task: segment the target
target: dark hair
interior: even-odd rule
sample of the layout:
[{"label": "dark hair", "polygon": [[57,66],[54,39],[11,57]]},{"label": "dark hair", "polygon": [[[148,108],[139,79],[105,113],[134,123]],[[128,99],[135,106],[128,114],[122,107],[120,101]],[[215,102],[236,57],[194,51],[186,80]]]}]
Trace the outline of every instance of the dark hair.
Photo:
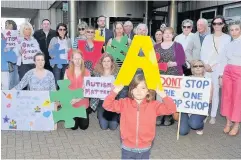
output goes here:
[{"label": "dark hair", "polygon": [[[135,89],[140,82],[145,81],[146,83],[145,79],[144,74],[136,74],[133,78],[129,86],[129,90],[128,95],[129,98],[134,99],[132,92],[134,88]],[[155,90],[149,89],[148,88],[148,92],[149,92],[146,97],[148,103],[149,102],[155,100],[156,92]]]},{"label": "dark hair", "polygon": [[17,26],[15,22],[16,21],[10,20],[8,20],[4,23],[6,24],[7,23],[12,25],[13,27],[12,31],[13,30],[17,30]]},{"label": "dark hair", "polygon": [[159,31],[163,33],[164,32],[160,29],[157,29],[155,33]]},{"label": "dark hair", "polygon": [[100,15],[97,19],[98,22],[100,20],[98,19],[102,17],[106,18],[106,16],[102,15]]},{"label": "dark hair", "polygon": [[66,31],[65,36],[66,38],[68,33],[67,29],[67,25],[63,23],[59,23],[56,28],[56,36],[60,38],[61,39],[63,38],[61,37],[60,36],[58,32],[58,30],[61,26],[64,27],[65,27]]},{"label": "dark hair", "polygon": [[50,20],[48,19],[44,19],[43,18],[42,23],[45,21],[47,21],[51,24]]},{"label": "dark hair", "polygon": [[[227,33],[228,31],[228,27],[226,22],[223,16],[222,15],[218,15],[214,18],[213,19],[211,22],[212,25],[216,19],[221,19],[224,25],[222,29],[223,34],[224,33]],[[214,33],[213,24],[211,27],[211,33]]]},{"label": "dark hair", "polygon": [[36,59],[36,57],[39,56],[43,56],[45,60],[45,56],[42,52],[38,52],[34,57],[33,59],[35,63]]}]

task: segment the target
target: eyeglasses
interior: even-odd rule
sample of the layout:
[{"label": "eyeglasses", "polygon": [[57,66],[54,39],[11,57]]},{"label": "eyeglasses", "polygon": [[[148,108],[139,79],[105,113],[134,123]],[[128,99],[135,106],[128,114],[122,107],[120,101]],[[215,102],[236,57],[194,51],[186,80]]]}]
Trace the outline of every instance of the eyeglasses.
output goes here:
[{"label": "eyeglasses", "polygon": [[93,31],[86,31],[86,33],[90,33],[93,34],[95,32]]},{"label": "eyeglasses", "polygon": [[192,27],[190,26],[183,26],[184,30],[186,28],[190,29]]},{"label": "eyeglasses", "polygon": [[78,28],[78,31],[84,31],[86,29],[84,28]]},{"label": "eyeglasses", "polygon": [[195,65],[191,67],[195,68],[203,68],[205,66],[203,65]]},{"label": "eyeglasses", "polygon": [[66,31],[66,29],[57,29],[60,31]]},{"label": "eyeglasses", "polygon": [[215,26],[218,25],[220,26],[223,25],[223,22],[216,22],[218,23],[214,22],[211,24]]}]

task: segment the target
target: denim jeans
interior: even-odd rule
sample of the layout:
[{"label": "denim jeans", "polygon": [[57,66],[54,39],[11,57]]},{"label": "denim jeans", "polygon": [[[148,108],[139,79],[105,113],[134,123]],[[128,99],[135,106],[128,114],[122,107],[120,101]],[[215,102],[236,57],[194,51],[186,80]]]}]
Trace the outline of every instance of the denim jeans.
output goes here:
[{"label": "denim jeans", "polygon": [[103,106],[103,100],[100,100],[98,105],[97,108],[97,114],[99,122],[101,129],[106,130],[109,128],[111,130],[115,130],[118,126],[118,120],[119,114],[112,112],[107,111],[103,108],[102,104]]},{"label": "denim jeans", "polygon": [[126,150],[122,148],[121,159],[124,159],[122,160],[127,159],[134,159],[132,160],[137,159],[149,159],[150,155],[150,150],[143,152],[139,153],[137,152],[133,152]]},{"label": "denim jeans", "polygon": [[58,68],[57,65],[54,65],[53,70],[53,72],[55,79],[56,86],[58,86],[57,81],[59,80],[63,80],[64,78],[65,71],[68,65],[67,64],[63,64],[61,69]]},{"label": "denim jeans", "polygon": [[190,131],[190,129],[198,130],[202,130],[204,127],[204,122],[203,122],[206,117],[207,116],[199,115],[192,114],[189,118],[188,113],[183,113],[181,114],[180,131],[180,135],[187,135]]},{"label": "denim jeans", "polygon": [[17,65],[13,64],[13,68],[14,70],[13,71],[9,73],[9,88],[10,90],[16,86],[19,82],[19,78],[18,69]]}]

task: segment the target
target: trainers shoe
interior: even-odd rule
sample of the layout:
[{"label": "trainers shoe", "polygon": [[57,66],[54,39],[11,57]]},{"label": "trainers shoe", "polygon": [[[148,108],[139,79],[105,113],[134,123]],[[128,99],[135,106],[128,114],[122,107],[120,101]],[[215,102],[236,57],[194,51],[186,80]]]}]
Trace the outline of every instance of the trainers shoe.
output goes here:
[{"label": "trainers shoe", "polygon": [[216,120],[216,118],[215,117],[211,117],[210,121],[208,122],[211,124],[215,124]]},{"label": "trainers shoe", "polygon": [[196,134],[201,135],[203,135],[203,130],[196,130]]}]

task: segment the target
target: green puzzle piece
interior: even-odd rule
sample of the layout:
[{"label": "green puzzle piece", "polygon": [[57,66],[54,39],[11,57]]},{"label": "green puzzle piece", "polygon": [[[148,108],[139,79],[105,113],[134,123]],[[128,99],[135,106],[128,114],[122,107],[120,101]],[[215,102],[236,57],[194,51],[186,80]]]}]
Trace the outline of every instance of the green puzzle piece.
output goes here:
[{"label": "green puzzle piece", "polygon": [[116,39],[114,39],[112,40],[111,45],[112,46],[108,46],[106,50],[106,52],[112,55],[116,62],[117,58],[118,59],[123,62],[125,58],[125,55],[120,52],[122,52],[127,53],[128,49],[127,45],[128,43],[128,38],[127,36],[123,36],[120,41],[119,43]]},{"label": "green puzzle piece", "polygon": [[83,98],[83,90],[81,89],[71,90],[68,88],[70,84],[70,81],[68,80],[60,80],[57,82],[60,87],[60,90],[58,91],[50,92],[50,98],[51,102],[60,101],[61,106],[62,106],[60,110],[58,111],[53,111],[53,115],[54,123],[56,123],[61,120],[65,121],[65,128],[69,128],[74,127],[75,123],[74,119],[72,118],[78,117],[87,118],[86,111],[85,107],[74,108],[70,103],[72,99],[77,98]]}]

